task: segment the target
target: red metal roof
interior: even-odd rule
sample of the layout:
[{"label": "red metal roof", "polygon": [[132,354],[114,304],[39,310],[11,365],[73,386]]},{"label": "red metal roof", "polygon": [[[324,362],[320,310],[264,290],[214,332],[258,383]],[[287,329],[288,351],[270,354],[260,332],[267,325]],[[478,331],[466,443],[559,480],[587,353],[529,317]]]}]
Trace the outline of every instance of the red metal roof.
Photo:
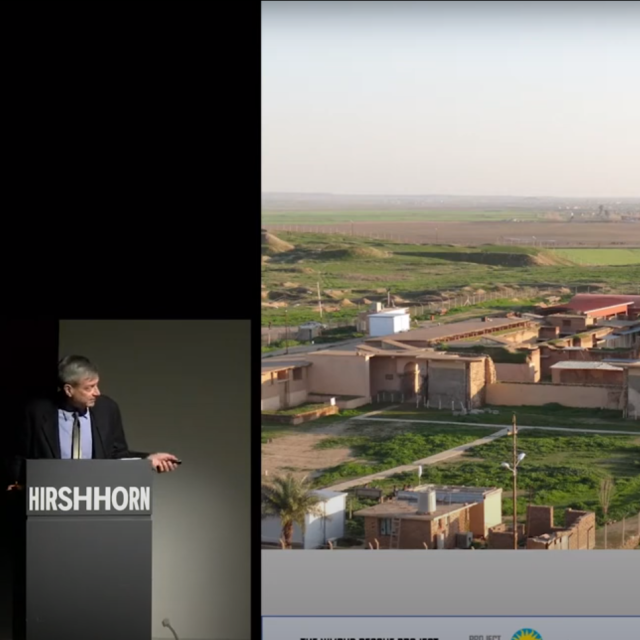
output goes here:
[{"label": "red metal roof", "polygon": [[619,295],[609,294],[605,295],[595,294],[576,294],[570,301],[565,304],[545,309],[546,313],[552,310],[557,311],[581,312],[585,313],[594,312],[602,309],[620,307],[621,312],[628,307],[629,309],[640,310],[640,296],[636,295]]}]

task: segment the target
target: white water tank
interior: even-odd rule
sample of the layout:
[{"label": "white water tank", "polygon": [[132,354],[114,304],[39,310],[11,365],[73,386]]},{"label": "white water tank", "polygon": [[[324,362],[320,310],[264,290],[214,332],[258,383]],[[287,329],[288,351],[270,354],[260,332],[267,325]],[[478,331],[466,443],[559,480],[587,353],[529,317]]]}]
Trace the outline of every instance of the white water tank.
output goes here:
[{"label": "white water tank", "polygon": [[436,499],[436,489],[427,489],[427,513],[433,513],[437,510]]}]

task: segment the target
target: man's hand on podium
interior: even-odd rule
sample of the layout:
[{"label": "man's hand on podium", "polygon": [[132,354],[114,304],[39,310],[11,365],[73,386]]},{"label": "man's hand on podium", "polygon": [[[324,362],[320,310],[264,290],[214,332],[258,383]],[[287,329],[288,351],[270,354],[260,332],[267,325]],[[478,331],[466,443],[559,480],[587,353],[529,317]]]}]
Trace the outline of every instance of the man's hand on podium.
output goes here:
[{"label": "man's hand on podium", "polygon": [[178,459],[174,455],[167,453],[155,453],[148,456],[148,458],[151,462],[154,469],[158,472],[167,472],[174,471],[178,467],[179,463]]}]

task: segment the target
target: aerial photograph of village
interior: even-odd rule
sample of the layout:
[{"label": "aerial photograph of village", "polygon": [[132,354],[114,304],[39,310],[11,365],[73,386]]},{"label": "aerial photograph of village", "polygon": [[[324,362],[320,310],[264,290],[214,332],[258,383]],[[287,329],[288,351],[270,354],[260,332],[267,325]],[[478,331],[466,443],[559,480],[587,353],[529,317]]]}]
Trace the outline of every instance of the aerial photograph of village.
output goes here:
[{"label": "aerial photograph of village", "polygon": [[[469,55],[465,47],[488,34],[454,33],[454,20],[420,13],[423,30],[435,19],[458,54],[427,65],[443,35],[420,39],[409,28],[396,35],[386,19],[359,37],[335,27],[330,54],[323,48],[331,22],[282,20],[275,10],[263,20],[264,56],[261,337],[262,547],[275,550],[640,550],[640,202],[630,150],[640,148],[640,129],[630,124],[640,111],[640,93],[615,74],[606,77],[609,96],[615,86],[617,121],[610,120],[592,87],[605,80],[595,48],[566,48],[572,34],[549,33],[544,57],[529,56],[527,34],[517,33],[520,45],[503,64],[497,50],[510,44],[497,38]],[[590,96],[579,117],[542,98],[545,90],[554,95]],[[521,83],[522,98],[503,89],[517,65],[537,78],[535,90]],[[400,42],[383,64],[377,28]],[[606,53],[628,71],[632,58],[612,46]],[[494,92],[471,100],[469,87],[483,84]],[[455,110],[439,102],[460,99]]]}]

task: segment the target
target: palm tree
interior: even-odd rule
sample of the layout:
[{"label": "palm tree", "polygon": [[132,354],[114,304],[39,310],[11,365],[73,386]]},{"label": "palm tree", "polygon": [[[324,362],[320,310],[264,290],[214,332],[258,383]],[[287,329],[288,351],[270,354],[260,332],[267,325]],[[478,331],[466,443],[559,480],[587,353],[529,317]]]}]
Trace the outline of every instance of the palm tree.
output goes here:
[{"label": "palm tree", "polygon": [[282,535],[286,548],[291,548],[294,524],[298,524],[304,535],[306,515],[321,515],[320,499],[316,494],[312,493],[307,478],[297,479],[291,472],[285,476],[274,477],[271,483],[262,485],[262,518],[269,516],[275,516],[280,519],[282,526]]}]

